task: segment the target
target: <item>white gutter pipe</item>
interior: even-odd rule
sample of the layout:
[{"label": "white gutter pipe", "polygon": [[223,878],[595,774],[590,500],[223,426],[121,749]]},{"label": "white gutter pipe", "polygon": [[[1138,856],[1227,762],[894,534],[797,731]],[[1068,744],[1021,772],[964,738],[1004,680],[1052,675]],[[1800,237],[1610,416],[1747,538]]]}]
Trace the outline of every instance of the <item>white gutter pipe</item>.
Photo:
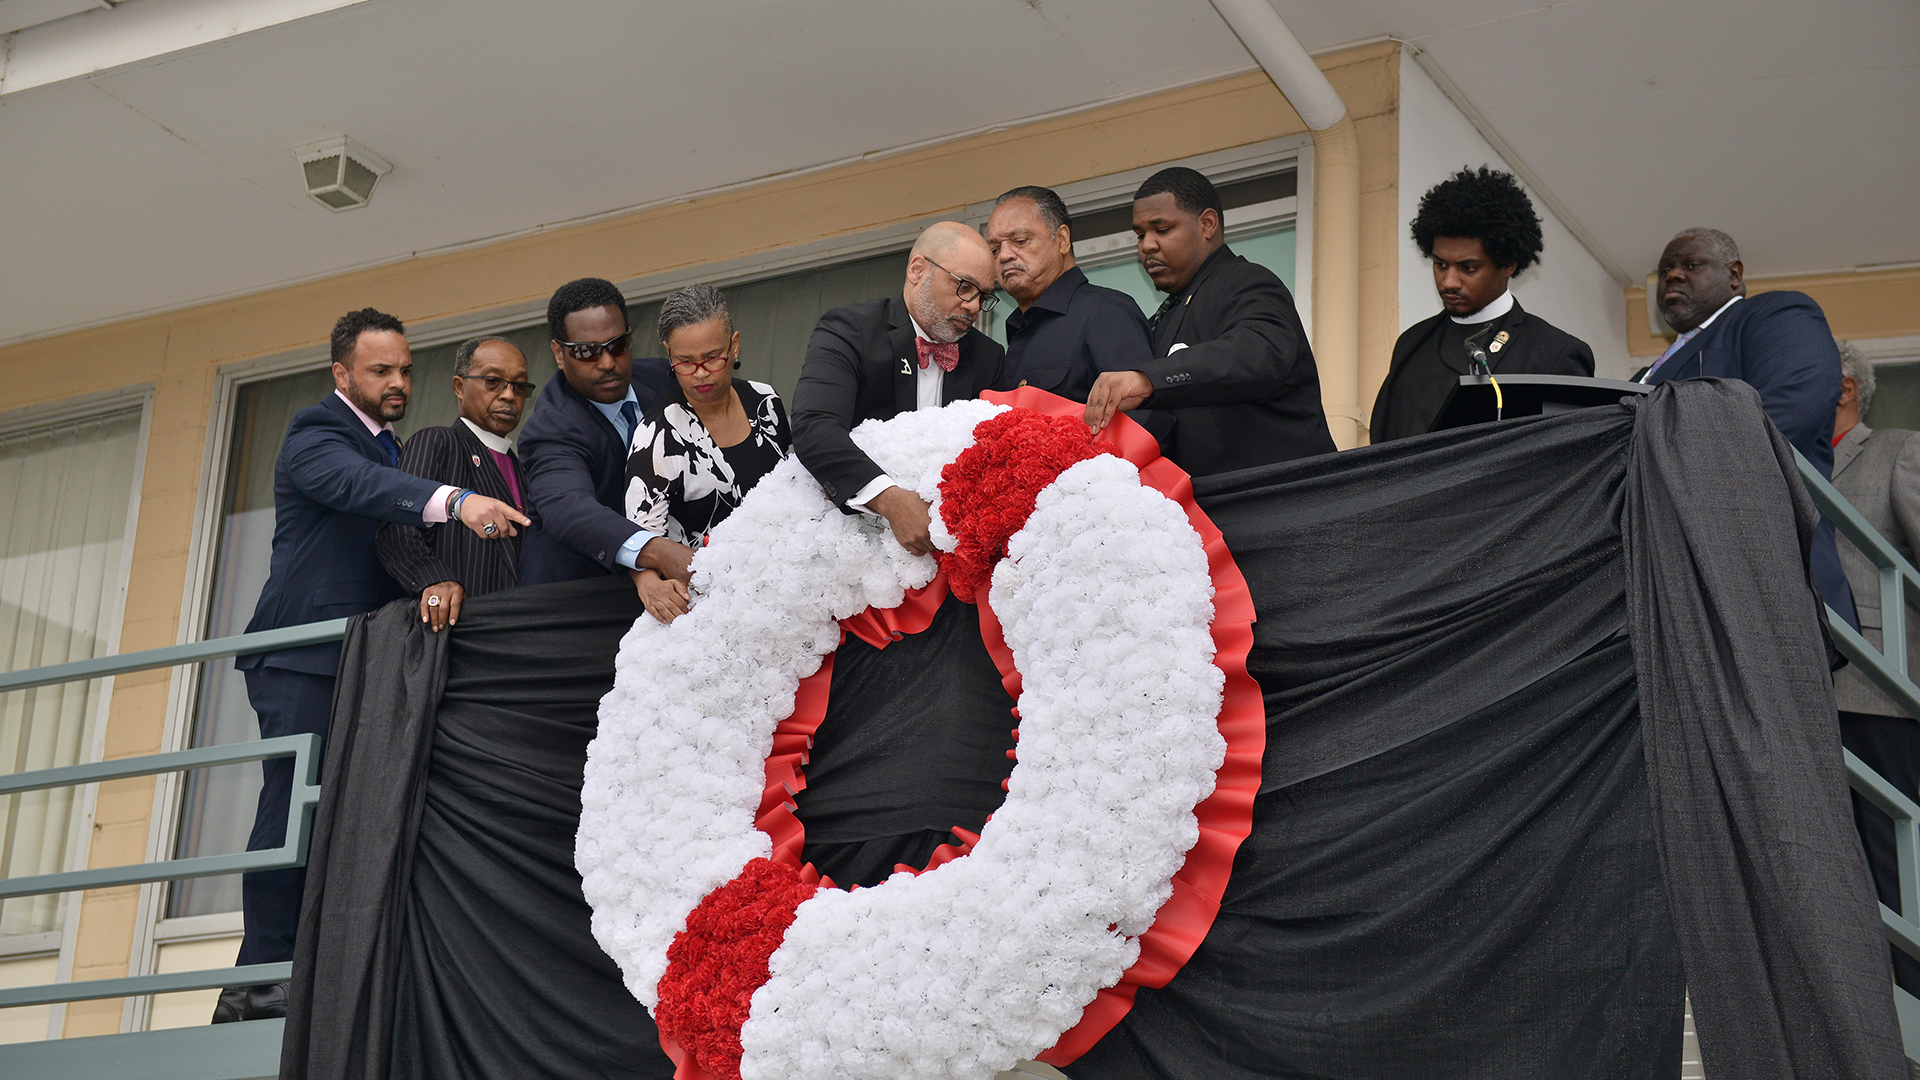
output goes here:
[{"label": "white gutter pipe", "polygon": [[1336,446],[1344,450],[1366,442],[1367,419],[1360,415],[1359,310],[1360,181],[1357,136],[1343,99],[1267,0],[1209,0],[1311,130],[1314,144],[1313,229],[1313,343],[1325,411]]}]

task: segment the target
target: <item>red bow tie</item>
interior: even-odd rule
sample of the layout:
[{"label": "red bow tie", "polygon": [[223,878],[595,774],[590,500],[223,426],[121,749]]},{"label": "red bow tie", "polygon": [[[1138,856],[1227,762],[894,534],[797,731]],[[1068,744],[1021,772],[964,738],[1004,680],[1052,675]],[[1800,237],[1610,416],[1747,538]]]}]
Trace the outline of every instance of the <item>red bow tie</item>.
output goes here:
[{"label": "red bow tie", "polygon": [[918,367],[923,370],[927,368],[930,360],[938,364],[943,372],[952,372],[957,365],[959,357],[959,343],[936,343],[924,338],[916,336],[915,340],[918,357]]}]

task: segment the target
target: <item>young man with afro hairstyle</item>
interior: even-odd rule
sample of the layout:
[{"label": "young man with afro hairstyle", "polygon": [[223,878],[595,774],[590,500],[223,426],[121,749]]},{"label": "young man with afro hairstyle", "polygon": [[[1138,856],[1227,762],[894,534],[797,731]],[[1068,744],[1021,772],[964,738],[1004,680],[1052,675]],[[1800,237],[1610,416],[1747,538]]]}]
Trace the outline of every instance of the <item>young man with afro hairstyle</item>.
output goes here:
[{"label": "young man with afro hairstyle", "polygon": [[1543,247],[1541,224],[1528,197],[1512,175],[1483,167],[1456,173],[1424,194],[1411,227],[1414,241],[1430,260],[1443,311],[1404,330],[1394,346],[1390,369],[1372,410],[1371,441],[1376,444],[1427,432],[1459,376],[1473,373],[1470,349],[1485,351],[1494,373],[1593,376],[1595,361],[1589,345],[1523,310],[1508,288],[1510,280],[1537,262]]}]

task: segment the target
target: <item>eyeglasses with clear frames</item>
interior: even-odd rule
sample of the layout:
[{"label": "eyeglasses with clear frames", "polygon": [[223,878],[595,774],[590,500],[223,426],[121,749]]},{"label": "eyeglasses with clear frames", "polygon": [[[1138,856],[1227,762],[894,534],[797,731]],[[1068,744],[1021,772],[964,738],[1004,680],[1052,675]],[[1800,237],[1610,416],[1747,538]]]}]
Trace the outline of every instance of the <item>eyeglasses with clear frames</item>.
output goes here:
[{"label": "eyeglasses with clear frames", "polygon": [[963,303],[978,299],[981,313],[991,311],[998,302],[998,295],[990,286],[984,289],[970,280],[961,277],[930,258],[923,255],[927,262],[941,270],[954,280],[956,296]]},{"label": "eyeglasses with clear frames", "polygon": [[537,388],[534,383],[508,380],[494,375],[477,376],[469,375],[459,375],[458,378],[476,380],[482,383],[488,393],[497,394],[507,387],[512,387],[517,395],[523,399],[531,396]]},{"label": "eyeglasses with clear frames", "polygon": [[597,343],[554,340],[574,361],[587,362],[595,360],[603,351],[617,358],[627,353],[630,346],[631,330],[604,342]]}]

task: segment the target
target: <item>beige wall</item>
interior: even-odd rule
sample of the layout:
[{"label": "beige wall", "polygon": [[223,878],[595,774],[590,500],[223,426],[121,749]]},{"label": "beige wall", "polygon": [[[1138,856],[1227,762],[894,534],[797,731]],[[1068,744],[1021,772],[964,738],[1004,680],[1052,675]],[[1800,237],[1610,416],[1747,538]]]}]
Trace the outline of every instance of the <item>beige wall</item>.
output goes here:
[{"label": "beige wall", "polygon": [[[587,274],[620,281],[934,217],[989,199],[1018,182],[1057,185],[1305,132],[1304,125],[1265,75],[1256,73],[600,222],[384,267],[1,349],[0,372],[10,376],[22,407],[148,382],[154,386],[151,431],[122,637],[122,652],[154,648],[177,642],[216,372],[223,365],[320,344],[337,315],[370,304],[415,323],[544,300],[558,283]],[[1356,121],[1362,158],[1362,385],[1369,395],[1383,377],[1397,327],[1398,47],[1387,42],[1320,59]],[[125,975],[136,932],[138,888],[89,891],[80,905],[74,979]],[[142,861],[147,851],[155,782],[150,779],[102,785],[89,860],[94,867]],[[163,672],[120,678],[115,685],[105,738],[108,758],[158,752],[163,742],[170,675]],[[111,1000],[70,1005],[64,1033],[74,1036],[118,1031],[123,1003]]]},{"label": "beige wall", "polygon": [[[1748,280],[1750,294],[1787,290],[1805,292],[1821,306],[1836,337],[1847,339],[1866,339],[1920,335],[1920,267],[1900,270],[1834,273]],[[1632,287],[1624,292],[1630,352],[1637,357],[1658,357],[1671,339],[1652,336],[1646,315],[1646,290]]]}]

